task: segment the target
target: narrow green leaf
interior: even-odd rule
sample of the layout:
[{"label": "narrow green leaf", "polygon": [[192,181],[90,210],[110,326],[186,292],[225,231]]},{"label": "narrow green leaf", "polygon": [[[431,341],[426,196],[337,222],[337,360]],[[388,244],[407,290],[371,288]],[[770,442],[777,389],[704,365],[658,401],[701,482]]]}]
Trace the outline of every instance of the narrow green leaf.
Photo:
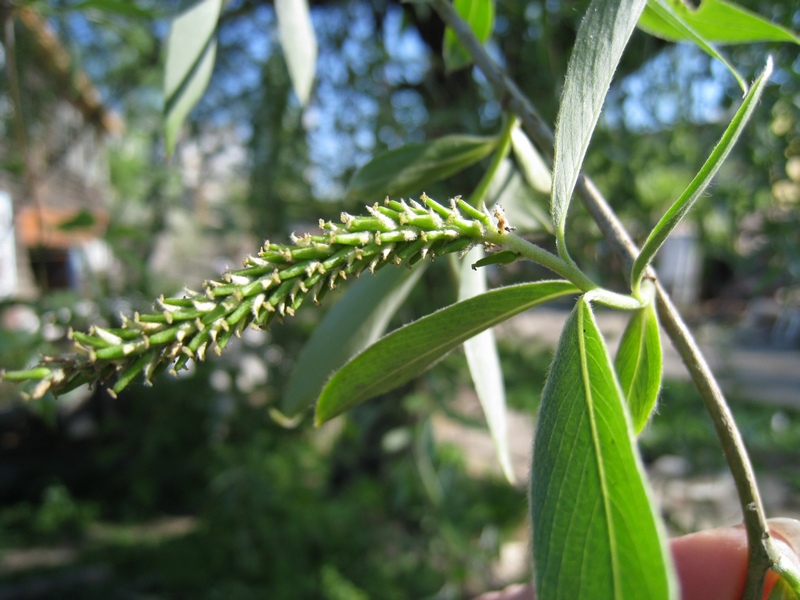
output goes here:
[{"label": "narrow green leaf", "polygon": [[144,19],[153,19],[160,18],[164,15],[155,9],[138,6],[129,0],[85,0],[70,7],[73,10],[79,11],[90,10],[97,10],[109,13],[116,13],[122,16]]},{"label": "narrow green leaf", "polygon": [[[760,41],[780,41],[800,43],[800,38],[790,30],[774,24],[757,14],[740,7],[734,3],[721,0],[702,0],[696,9],[681,0],[665,0],[672,10],[682,21],[709,42],[727,44],[750,43]],[[650,0],[637,25],[646,32],[669,41],[694,41],[685,31],[675,26],[655,9],[655,0]]]},{"label": "narrow green leaf", "polygon": [[306,0],[275,0],[275,9],[278,22],[279,36],[294,90],[301,104],[306,105],[310,95],[314,79],[317,55],[317,44]]},{"label": "narrow green leaf", "polygon": [[411,143],[378,155],[356,172],[349,185],[349,193],[362,200],[373,201],[387,196],[396,197],[419,193],[426,186],[458,172],[488,156],[497,146],[498,138],[461,135],[450,135],[429,142]]},{"label": "narrow green leaf", "polygon": [[746,92],[747,86],[745,81],[735,68],[706,38],[703,34],[696,30],[692,23],[685,18],[687,12],[676,10],[671,0],[648,0],[647,9],[663,22],[680,34],[682,38],[694,43],[712,57],[722,62],[734,77],[742,90]]},{"label": "narrow green leaf", "polygon": [[633,312],[620,342],[615,361],[615,369],[630,412],[634,431],[637,435],[643,429],[655,405],[662,381],[662,354],[658,321],[653,303]]},{"label": "narrow green leaf", "polygon": [[536,598],[572,600],[576,598],[653,600],[675,598],[677,594],[665,537],[647,488],[644,470],[634,444],[634,438],[608,353],[588,303],[582,297],[565,324],[543,394],[534,443],[531,483],[531,501]]},{"label": "narrow green leaf", "polygon": [[318,397],[330,375],[353,356],[376,341],[385,331],[391,318],[404,301],[427,267],[427,263],[421,262],[414,269],[402,268],[384,268],[371,277],[362,277],[347,289],[343,297],[336,303],[317,327],[300,354],[282,399],[281,408],[286,415],[294,415],[311,405]]},{"label": "narrow green leaf", "polygon": [[554,280],[522,284],[500,288],[451,305],[392,332],[352,359],[332,377],[324,389],[317,404],[316,419],[317,424],[324,423],[357,404],[402,385],[428,369],[439,359],[469,338],[527,309],[553,299],[578,292],[577,288],[567,281]]},{"label": "narrow green leaf", "polygon": [[552,187],[552,177],[549,169],[541,155],[536,149],[531,141],[520,127],[516,127],[512,132],[512,146],[515,157],[528,184],[534,189],[539,192],[549,194]]},{"label": "narrow green leaf", "polygon": [[512,251],[504,250],[505,251],[496,252],[489,255],[485,256],[483,252],[477,253],[471,253],[467,256],[467,260],[471,260],[470,256],[479,256],[483,257],[470,264],[472,269],[476,269],[482,267],[494,264],[504,265],[512,263],[519,258],[519,255]]},{"label": "narrow green leaf", "polygon": [[[464,348],[472,380],[504,475],[512,484],[516,481],[512,465],[508,439],[508,435],[505,388],[494,335],[492,329],[487,329],[464,342]],[[487,292],[486,270],[473,271],[470,265],[475,261],[479,262],[484,255],[483,246],[474,246],[461,262],[458,300],[465,300]]]},{"label": "narrow green leaf", "polygon": [[[479,41],[484,44],[490,37],[493,27],[495,13],[494,0],[454,0],[454,7],[464,21],[468,24]],[[467,66],[473,62],[471,56],[458,39],[452,28],[446,27],[444,36],[443,49],[443,58],[445,66],[447,72],[451,72]]]},{"label": "narrow green leaf", "polygon": [[652,260],[656,253],[668,236],[691,208],[697,199],[703,194],[721,165],[731,150],[750,118],[766,85],[773,68],[771,56],[764,69],[752,86],[734,117],[703,166],[683,193],[668,210],[650,233],[634,263],[631,276],[633,288],[637,289],[645,270]]},{"label": "narrow green leaf", "polygon": [[183,11],[172,22],[167,40],[166,60],[164,81],[165,113],[165,142],[167,153],[171,154],[174,149],[180,128],[187,115],[202,96],[210,80],[215,61],[216,51],[215,32],[223,0],[198,0]]},{"label": "narrow green leaf", "polygon": [[597,123],[611,81],[621,56],[647,0],[622,0],[611,2],[604,0],[593,0],[579,27],[575,45],[568,64],[567,74],[561,100],[555,136],[552,200],[551,209],[559,253],[562,258],[567,259],[568,253],[564,238],[565,223],[572,194],[592,135]]}]

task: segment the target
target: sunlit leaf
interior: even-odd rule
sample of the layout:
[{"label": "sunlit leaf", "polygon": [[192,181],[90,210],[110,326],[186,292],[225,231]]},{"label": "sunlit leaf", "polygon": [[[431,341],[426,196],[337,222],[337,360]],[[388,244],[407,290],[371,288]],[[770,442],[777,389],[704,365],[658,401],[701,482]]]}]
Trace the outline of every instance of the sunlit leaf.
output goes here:
[{"label": "sunlit leaf", "polygon": [[658,321],[654,305],[651,302],[648,306],[633,312],[620,342],[615,361],[615,369],[630,412],[634,431],[637,435],[643,429],[656,403],[662,380],[662,354]]},{"label": "sunlit leaf", "polygon": [[449,306],[390,333],[351,360],[331,378],[324,389],[317,405],[316,420],[318,424],[329,420],[359,403],[395,388],[412,379],[429,368],[439,359],[469,338],[529,308],[562,296],[577,293],[577,288],[567,281],[556,280],[522,284],[499,288]]},{"label": "sunlit leaf", "polygon": [[[749,11],[733,3],[722,0],[702,0],[697,8],[682,0],[664,0],[686,25],[690,26],[707,41],[714,43],[731,44],[764,41],[782,41],[800,43],[800,38],[788,29],[774,24],[758,14]],[[669,41],[694,41],[685,32],[663,17],[655,8],[656,0],[650,0],[639,21],[639,27],[648,33]]]},{"label": "sunlit leaf", "polygon": [[742,90],[746,91],[746,82],[731,63],[720,53],[703,34],[696,29],[691,21],[687,19],[687,11],[681,11],[676,9],[673,2],[669,0],[648,0],[647,12],[653,14],[655,18],[679,34],[681,38],[693,42],[705,52],[714,58],[722,62],[734,77]]},{"label": "sunlit leaf", "polygon": [[[501,468],[508,481],[514,484],[515,478],[511,462],[508,435],[505,388],[494,335],[492,329],[487,329],[464,342],[464,347],[468,365],[473,383],[482,408]],[[473,261],[479,262],[484,255],[483,246],[476,246],[466,255],[461,263],[458,299],[464,300],[487,292],[486,269],[476,271],[471,268]]]},{"label": "sunlit leaf", "polygon": [[183,11],[173,20],[167,40],[166,60],[164,80],[165,114],[165,141],[167,153],[170,154],[174,149],[180,128],[188,114],[202,96],[210,80],[214,65],[216,53],[216,45],[215,32],[223,0],[198,0]]},{"label": "sunlit leaf", "polygon": [[306,0],[275,0],[275,8],[279,29],[279,35],[294,90],[301,104],[305,105],[309,98],[314,80],[317,54],[317,44]]},{"label": "sunlit leaf", "polygon": [[627,600],[676,598],[677,593],[664,534],[648,491],[643,467],[634,444],[634,438],[608,353],[588,303],[581,298],[565,324],[543,393],[535,438],[531,479],[531,500],[536,598],[572,600],[576,598]]},{"label": "sunlit leaf", "polygon": [[281,407],[285,414],[292,415],[307,408],[316,400],[331,374],[353,356],[377,340],[385,331],[389,321],[426,269],[427,263],[422,262],[413,269],[403,268],[383,268],[373,276],[365,276],[353,283],[316,328],[300,354],[282,398]]},{"label": "sunlit leaf", "polygon": [[451,135],[427,142],[411,143],[378,155],[358,171],[350,182],[349,192],[360,199],[370,201],[380,200],[387,196],[396,197],[412,194],[419,194],[427,185],[445,178],[483,159],[494,150],[498,142],[498,137],[483,137],[460,135]]},{"label": "sunlit leaf", "polygon": [[611,81],[621,56],[647,0],[623,0],[611,2],[604,0],[593,0],[579,27],[575,45],[568,64],[567,74],[561,100],[555,136],[552,201],[551,208],[559,254],[563,257],[568,256],[564,238],[565,223],[570,202],[590,140],[598,120]]},{"label": "sunlit leaf", "polygon": [[751,87],[736,114],[703,166],[683,193],[667,211],[649,235],[634,263],[631,276],[632,286],[637,287],[645,270],[665,240],[691,208],[697,199],[703,194],[721,165],[733,147],[750,118],[766,85],[773,68],[771,57],[761,74]]},{"label": "sunlit leaf", "polygon": [[[490,37],[493,27],[495,13],[494,0],[454,0],[453,6],[462,18],[469,26],[479,41],[484,44]],[[444,36],[443,49],[443,58],[446,70],[451,72],[467,66],[473,62],[471,56],[458,39],[452,28],[446,27]]]}]

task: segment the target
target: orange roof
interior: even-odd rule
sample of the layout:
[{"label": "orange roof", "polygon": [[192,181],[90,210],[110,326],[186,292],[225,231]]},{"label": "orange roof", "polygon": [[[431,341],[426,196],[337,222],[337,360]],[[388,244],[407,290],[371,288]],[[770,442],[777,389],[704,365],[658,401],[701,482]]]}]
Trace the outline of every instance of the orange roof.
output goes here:
[{"label": "orange roof", "polygon": [[57,208],[42,206],[25,206],[18,210],[16,220],[16,230],[23,245],[27,247],[69,248],[102,236],[108,224],[109,216],[106,211],[95,209],[91,210],[83,209]]}]

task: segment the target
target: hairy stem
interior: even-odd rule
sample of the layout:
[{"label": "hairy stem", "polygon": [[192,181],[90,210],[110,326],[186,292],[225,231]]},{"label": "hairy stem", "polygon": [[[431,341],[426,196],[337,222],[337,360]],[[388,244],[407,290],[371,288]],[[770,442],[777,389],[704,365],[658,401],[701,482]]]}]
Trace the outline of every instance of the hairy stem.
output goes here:
[{"label": "hairy stem", "polygon": [[[669,337],[682,359],[703,399],[712,420],[736,485],[747,533],[750,557],[744,599],[760,600],[766,572],[775,562],[777,555],[767,528],[766,520],[749,457],[720,388],[702,356],[691,334],[664,289],[658,286],[656,295],[660,318]],[[554,138],[551,128],[542,120],[534,106],[509,77],[500,69],[450,3],[445,0],[431,0],[432,6],[446,24],[452,28],[488,81],[497,97],[508,110],[517,115],[525,132],[542,151],[552,158]],[[580,175],[576,189],[582,201],[628,273],[639,251],[605,199],[587,176]]]}]

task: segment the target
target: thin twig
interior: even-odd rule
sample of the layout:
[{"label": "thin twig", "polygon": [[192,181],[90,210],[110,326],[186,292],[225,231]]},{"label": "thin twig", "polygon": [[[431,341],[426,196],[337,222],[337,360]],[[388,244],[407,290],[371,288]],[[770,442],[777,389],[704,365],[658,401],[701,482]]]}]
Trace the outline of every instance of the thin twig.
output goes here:
[{"label": "thin twig", "polygon": [[[690,332],[664,289],[657,284],[657,302],[659,315],[669,338],[681,357],[696,387],[700,393],[711,418],[736,485],[748,539],[749,561],[743,599],[760,600],[767,570],[774,564],[778,555],[773,546],[749,457],[731,413],[718,384]],[[554,137],[552,130],[541,118],[536,108],[488,54],[471,30],[447,0],[431,0],[432,6],[446,24],[452,28],[488,81],[500,102],[520,119],[523,129],[540,150],[552,158]],[[628,272],[639,250],[603,196],[586,175],[582,174],[578,180],[576,189],[583,203],[597,224],[606,239]]]}]

